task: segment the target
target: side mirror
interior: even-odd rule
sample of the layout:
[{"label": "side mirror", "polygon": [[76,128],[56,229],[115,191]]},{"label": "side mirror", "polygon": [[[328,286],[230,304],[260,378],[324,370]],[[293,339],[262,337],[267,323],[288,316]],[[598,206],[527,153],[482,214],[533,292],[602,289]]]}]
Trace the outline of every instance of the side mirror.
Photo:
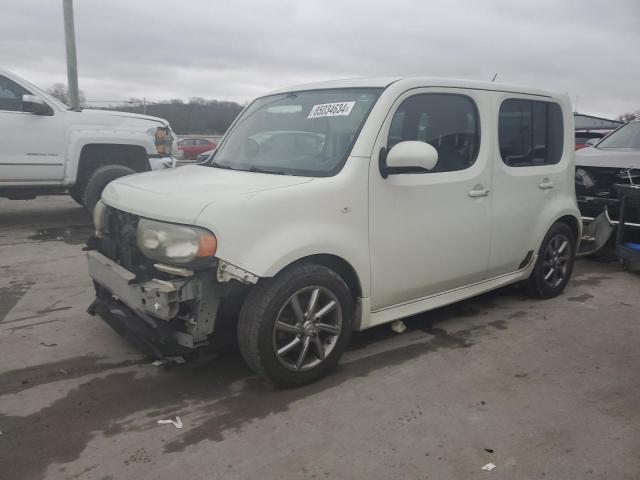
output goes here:
[{"label": "side mirror", "polygon": [[29,112],[33,113],[37,115],[53,115],[53,111],[49,105],[44,102],[41,98],[34,95],[26,94],[22,96],[22,110],[25,112]]},{"label": "side mirror", "polygon": [[602,139],[598,138],[591,138],[585,142],[585,146],[590,147],[592,147],[596,145]]},{"label": "side mirror", "polygon": [[385,148],[380,152],[379,165],[381,174],[384,179],[390,174],[411,173],[423,173],[432,169],[436,166],[438,159],[438,152],[431,144],[418,141],[404,141],[397,144],[387,153]]}]

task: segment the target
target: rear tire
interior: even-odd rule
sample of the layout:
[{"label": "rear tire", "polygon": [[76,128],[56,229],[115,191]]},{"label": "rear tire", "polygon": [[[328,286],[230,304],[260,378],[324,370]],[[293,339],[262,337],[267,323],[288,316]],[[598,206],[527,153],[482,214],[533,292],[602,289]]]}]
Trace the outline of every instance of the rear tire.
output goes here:
[{"label": "rear tire", "polygon": [[100,200],[102,192],[107,185],[112,181],[118,178],[136,173],[135,171],[128,167],[114,164],[101,167],[94,171],[87,181],[83,194],[83,199],[82,204],[91,214],[96,204]]},{"label": "rear tire", "polygon": [[329,373],[337,364],[347,346],[351,335],[354,309],[352,296],[344,280],[330,268],[314,264],[298,264],[285,270],[273,278],[261,280],[250,292],[243,305],[238,326],[238,339],[241,352],[249,367],[274,385],[281,387],[295,387],[315,381]]},{"label": "rear tire", "polygon": [[546,235],[539,250],[535,267],[528,280],[528,293],[534,297],[544,299],[554,297],[562,293],[570,278],[574,267],[576,242],[573,232],[570,227],[563,223],[555,223],[550,229]]}]

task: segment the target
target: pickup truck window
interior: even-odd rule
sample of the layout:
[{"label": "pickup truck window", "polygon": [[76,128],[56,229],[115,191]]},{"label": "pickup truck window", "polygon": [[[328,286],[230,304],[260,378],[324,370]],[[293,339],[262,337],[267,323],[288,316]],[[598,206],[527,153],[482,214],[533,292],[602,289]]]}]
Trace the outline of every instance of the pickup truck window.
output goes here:
[{"label": "pickup truck window", "polygon": [[213,167],[277,174],[322,177],[335,175],[342,167],[371,109],[383,89],[361,88],[315,90],[280,94],[259,98],[246,108],[218,150],[211,165]]},{"label": "pickup truck window", "polygon": [[9,111],[22,111],[22,96],[26,94],[30,94],[30,92],[16,83],[4,76],[0,75],[0,110]]}]

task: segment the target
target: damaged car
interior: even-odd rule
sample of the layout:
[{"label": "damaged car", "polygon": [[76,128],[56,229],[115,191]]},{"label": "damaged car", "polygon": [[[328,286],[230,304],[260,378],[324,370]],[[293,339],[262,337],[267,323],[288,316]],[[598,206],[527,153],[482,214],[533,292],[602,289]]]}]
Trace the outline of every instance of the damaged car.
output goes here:
[{"label": "damaged car", "polygon": [[238,117],[206,164],[121,178],[108,185],[94,211],[95,234],[88,243],[88,267],[97,295],[89,310],[109,323],[116,331],[159,358],[212,349],[222,338],[234,337],[247,364],[273,384],[292,387],[313,381],[332,371],[347,347],[351,333],[447,305],[509,284],[524,283],[533,297],[548,298],[561,294],[571,276],[582,227],[574,189],[574,146],[572,109],[567,95],[479,82],[423,78],[392,79],[382,78],[332,81],[285,89],[255,99]]},{"label": "damaged car", "polygon": [[[619,222],[620,200],[620,186],[640,185],[640,119],[636,119],[622,126],[592,146],[581,149],[576,152],[576,166],[575,179],[577,200],[584,222],[590,225],[585,230],[586,236],[584,246],[587,250],[597,250],[604,245]],[[624,224],[640,233],[640,211],[628,211]],[[592,248],[587,247],[590,241],[594,244]],[[600,230],[595,229],[592,225],[598,225]]]}]

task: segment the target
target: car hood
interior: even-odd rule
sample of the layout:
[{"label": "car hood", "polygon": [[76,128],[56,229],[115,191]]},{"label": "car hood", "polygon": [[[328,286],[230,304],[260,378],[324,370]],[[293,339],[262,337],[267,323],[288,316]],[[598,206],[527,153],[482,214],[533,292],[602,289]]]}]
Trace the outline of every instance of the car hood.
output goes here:
[{"label": "car hood", "polygon": [[83,114],[90,115],[98,115],[106,117],[110,117],[131,118],[141,120],[151,121],[160,123],[166,126],[169,126],[167,120],[157,117],[141,114],[126,112],[103,110],[84,109],[80,112]]},{"label": "car hood", "polygon": [[103,192],[102,199],[109,206],[144,217],[183,224],[194,224],[200,212],[208,206],[221,200],[237,199],[261,191],[282,188],[308,182],[312,178],[227,170],[202,166],[186,166],[175,169],[159,170],[120,178],[110,183]]},{"label": "car hood", "polygon": [[586,147],[575,152],[576,166],[585,167],[602,167],[625,168],[640,168],[640,149],[603,149],[591,147]]}]

